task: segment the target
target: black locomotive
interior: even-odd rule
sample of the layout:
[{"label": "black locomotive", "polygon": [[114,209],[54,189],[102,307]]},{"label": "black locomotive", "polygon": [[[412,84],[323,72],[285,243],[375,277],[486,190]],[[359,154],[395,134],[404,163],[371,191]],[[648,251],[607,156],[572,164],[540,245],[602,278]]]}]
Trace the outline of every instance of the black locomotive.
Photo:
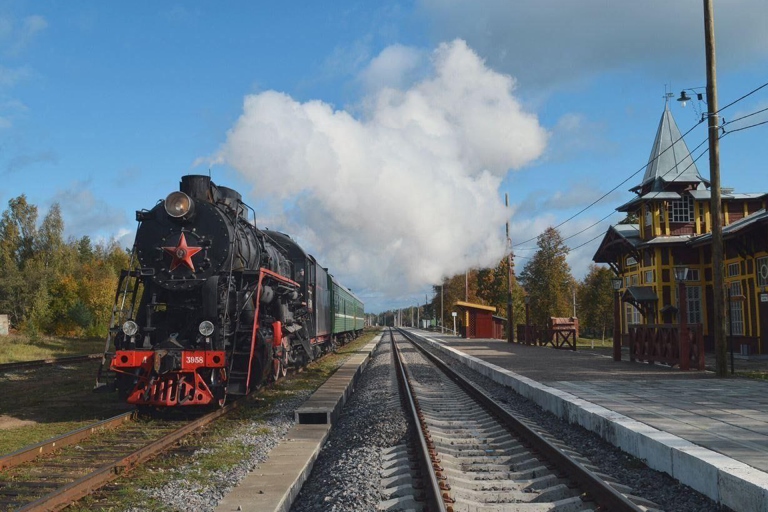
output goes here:
[{"label": "black locomotive", "polygon": [[[131,258],[131,268],[122,272],[116,296],[103,366],[109,361],[109,373],[99,375],[97,387],[109,384],[132,404],[160,407],[223,404],[227,398],[244,395],[264,384],[285,375],[288,366],[302,367],[335,344],[359,333],[362,327],[362,304],[346,289],[344,293],[358,303],[348,311],[354,313],[351,329],[333,331],[340,301],[332,297],[334,280],[288,236],[281,233],[260,230],[248,221],[248,208],[237,191],[214,184],[208,176],[189,175],[181,178],[180,191],[173,192],[150,210],[137,211],[138,228]],[[342,317],[348,317],[345,303]]]}]

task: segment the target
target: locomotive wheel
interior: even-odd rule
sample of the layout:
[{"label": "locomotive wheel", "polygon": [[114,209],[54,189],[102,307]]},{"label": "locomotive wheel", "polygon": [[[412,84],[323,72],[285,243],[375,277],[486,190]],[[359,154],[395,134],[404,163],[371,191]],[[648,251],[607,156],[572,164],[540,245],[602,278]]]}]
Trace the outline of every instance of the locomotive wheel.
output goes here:
[{"label": "locomotive wheel", "polygon": [[280,377],[283,378],[287,375],[287,371],[289,363],[288,360],[288,356],[287,349],[283,348],[282,354],[280,358],[280,369],[281,367]]},{"label": "locomotive wheel", "polygon": [[279,351],[279,355],[273,356],[273,364],[272,381],[275,381],[286,376],[289,363],[288,358],[288,349],[287,338],[284,338]]}]

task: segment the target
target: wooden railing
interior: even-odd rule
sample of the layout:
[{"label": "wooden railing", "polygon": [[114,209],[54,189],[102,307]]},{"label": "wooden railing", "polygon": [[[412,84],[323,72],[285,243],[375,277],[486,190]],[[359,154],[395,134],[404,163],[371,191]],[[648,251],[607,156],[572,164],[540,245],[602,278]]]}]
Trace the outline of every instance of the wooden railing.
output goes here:
[{"label": "wooden railing", "polygon": [[[546,345],[551,345],[555,348],[576,350],[576,329],[549,329],[532,324],[527,326],[524,324],[517,324],[517,341],[522,344],[545,346]],[[528,331],[526,337],[526,330]]]},{"label": "wooden railing", "polygon": [[664,363],[673,366],[678,365],[682,371],[693,368],[704,371],[705,365],[702,324],[692,324],[688,325],[682,338],[680,336],[680,326],[673,324],[632,324],[628,326],[629,336],[630,361],[644,361],[652,364],[656,362]]}]

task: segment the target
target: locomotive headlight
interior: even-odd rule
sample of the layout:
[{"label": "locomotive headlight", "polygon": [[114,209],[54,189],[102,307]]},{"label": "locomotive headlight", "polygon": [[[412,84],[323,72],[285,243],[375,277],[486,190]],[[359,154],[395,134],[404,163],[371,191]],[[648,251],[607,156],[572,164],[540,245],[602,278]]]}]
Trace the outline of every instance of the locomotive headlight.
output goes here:
[{"label": "locomotive headlight", "polygon": [[192,199],[186,194],[179,191],[175,191],[168,195],[163,204],[168,215],[174,218],[181,218],[187,216],[192,209],[193,205]]},{"label": "locomotive headlight", "polygon": [[126,336],[134,336],[138,331],[138,325],[133,320],[128,320],[123,324],[122,329]]},{"label": "locomotive headlight", "polygon": [[213,332],[214,330],[214,326],[212,322],[206,320],[206,321],[201,322],[199,326],[199,331],[201,335],[206,337],[210,336]]}]

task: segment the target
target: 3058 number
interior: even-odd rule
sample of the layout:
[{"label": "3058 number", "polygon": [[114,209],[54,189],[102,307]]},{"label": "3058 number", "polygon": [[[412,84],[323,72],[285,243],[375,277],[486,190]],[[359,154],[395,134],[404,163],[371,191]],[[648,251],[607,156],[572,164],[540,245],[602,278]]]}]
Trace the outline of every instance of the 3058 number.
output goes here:
[{"label": "3058 number", "polygon": [[202,356],[185,356],[185,364],[194,365],[199,364],[197,365],[205,363],[204,362],[204,357]]}]

